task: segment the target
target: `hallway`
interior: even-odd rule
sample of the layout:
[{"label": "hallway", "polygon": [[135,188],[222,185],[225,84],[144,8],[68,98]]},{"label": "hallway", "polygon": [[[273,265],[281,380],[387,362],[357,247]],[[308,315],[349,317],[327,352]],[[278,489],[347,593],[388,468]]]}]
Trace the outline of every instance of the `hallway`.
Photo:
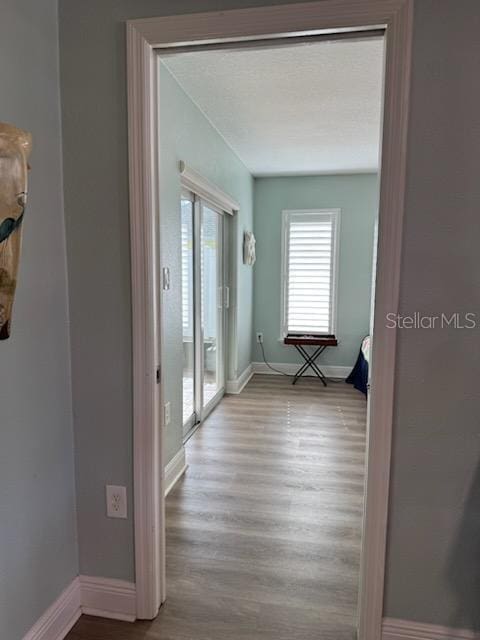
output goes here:
[{"label": "hallway", "polygon": [[317,379],[303,378],[294,388],[287,377],[256,375],[239,396],[227,396],[187,444],[188,472],[167,498],[167,601],[156,621],[133,624],[83,617],[68,636],[68,640],[353,640],[359,569],[364,470],[366,405],[364,396],[345,383],[331,383],[325,390]]}]

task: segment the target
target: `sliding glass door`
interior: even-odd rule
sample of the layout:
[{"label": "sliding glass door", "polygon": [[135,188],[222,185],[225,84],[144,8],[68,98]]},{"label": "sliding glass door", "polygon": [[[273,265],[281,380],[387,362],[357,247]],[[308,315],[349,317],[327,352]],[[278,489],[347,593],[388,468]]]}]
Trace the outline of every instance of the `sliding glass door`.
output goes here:
[{"label": "sliding glass door", "polygon": [[223,285],[223,252],[222,241],[223,215],[206,205],[201,203],[201,297],[203,346],[202,350],[203,364],[203,397],[202,407],[206,409],[224,387],[223,328],[224,324]]},{"label": "sliding glass door", "polygon": [[224,360],[226,292],[224,280],[225,263],[224,240],[224,216],[221,211],[192,194],[184,193],[182,197],[182,312],[183,334],[183,406],[184,434],[188,435],[194,425],[199,423],[218,402],[224,394],[225,365]]}]

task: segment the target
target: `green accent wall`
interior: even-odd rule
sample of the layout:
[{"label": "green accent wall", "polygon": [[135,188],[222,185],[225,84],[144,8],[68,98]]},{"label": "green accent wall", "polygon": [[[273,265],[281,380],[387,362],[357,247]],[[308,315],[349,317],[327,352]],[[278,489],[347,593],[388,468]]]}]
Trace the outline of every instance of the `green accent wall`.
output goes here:
[{"label": "green accent wall", "polygon": [[231,299],[234,303],[230,310],[229,330],[236,335],[236,341],[231,341],[226,377],[234,378],[248,366],[251,361],[252,308],[253,292],[253,269],[243,264],[242,254],[243,231],[253,227],[253,177],[216,130],[183,90],[164,64],[160,64],[160,204],[162,213],[160,231],[162,266],[170,267],[171,289],[163,292],[164,369],[169,374],[164,376],[165,384],[165,402],[171,401],[171,423],[167,426],[166,441],[166,459],[167,463],[182,447],[182,372],[183,353],[182,344],[181,283],[181,234],[180,201],[181,187],[178,161],[184,160],[188,165],[238,201],[241,210],[233,217],[227,216],[232,244],[229,248],[234,270]]},{"label": "green accent wall", "polygon": [[266,357],[271,363],[292,363],[301,362],[294,348],[285,346],[280,340],[281,310],[281,245],[282,211],[286,209],[317,209],[341,208],[339,255],[337,325],[338,347],[327,349],[321,360],[324,364],[342,366],[353,366],[357,356],[361,340],[369,331],[370,301],[374,228],[378,207],[378,179],[376,174],[340,175],[258,178],[255,181],[254,200],[254,227],[257,244],[257,259],[254,271],[254,290],[253,361],[262,362],[261,348],[256,342],[256,332],[263,332]]}]

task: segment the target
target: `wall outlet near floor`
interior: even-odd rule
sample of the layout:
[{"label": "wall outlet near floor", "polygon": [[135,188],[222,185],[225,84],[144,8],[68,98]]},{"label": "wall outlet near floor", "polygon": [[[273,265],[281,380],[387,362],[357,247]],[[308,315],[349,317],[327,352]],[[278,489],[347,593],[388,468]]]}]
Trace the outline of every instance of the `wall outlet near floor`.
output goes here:
[{"label": "wall outlet near floor", "polygon": [[107,485],[106,490],[107,517],[114,518],[120,518],[127,519],[127,503],[126,488],[125,486]]},{"label": "wall outlet near floor", "polygon": [[263,333],[261,332],[257,332],[256,337],[257,343],[263,343]]},{"label": "wall outlet near floor", "polygon": [[170,425],[171,417],[171,404],[170,402],[166,402],[164,406],[164,423],[166,427],[169,423]]}]

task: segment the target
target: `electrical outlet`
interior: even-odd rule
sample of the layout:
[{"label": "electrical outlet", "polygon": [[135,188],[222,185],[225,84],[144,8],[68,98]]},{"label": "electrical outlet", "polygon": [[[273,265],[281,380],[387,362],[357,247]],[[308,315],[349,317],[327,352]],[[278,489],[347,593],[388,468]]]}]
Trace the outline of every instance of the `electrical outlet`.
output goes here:
[{"label": "electrical outlet", "polygon": [[257,332],[256,336],[257,342],[258,343],[263,343],[263,333],[261,332]]},{"label": "electrical outlet", "polygon": [[120,518],[127,519],[127,503],[126,488],[125,486],[107,485],[106,490],[107,517],[114,518]]},{"label": "electrical outlet", "polygon": [[166,402],[164,406],[164,422],[165,426],[169,424],[170,424],[171,418],[171,404],[170,402]]}]

